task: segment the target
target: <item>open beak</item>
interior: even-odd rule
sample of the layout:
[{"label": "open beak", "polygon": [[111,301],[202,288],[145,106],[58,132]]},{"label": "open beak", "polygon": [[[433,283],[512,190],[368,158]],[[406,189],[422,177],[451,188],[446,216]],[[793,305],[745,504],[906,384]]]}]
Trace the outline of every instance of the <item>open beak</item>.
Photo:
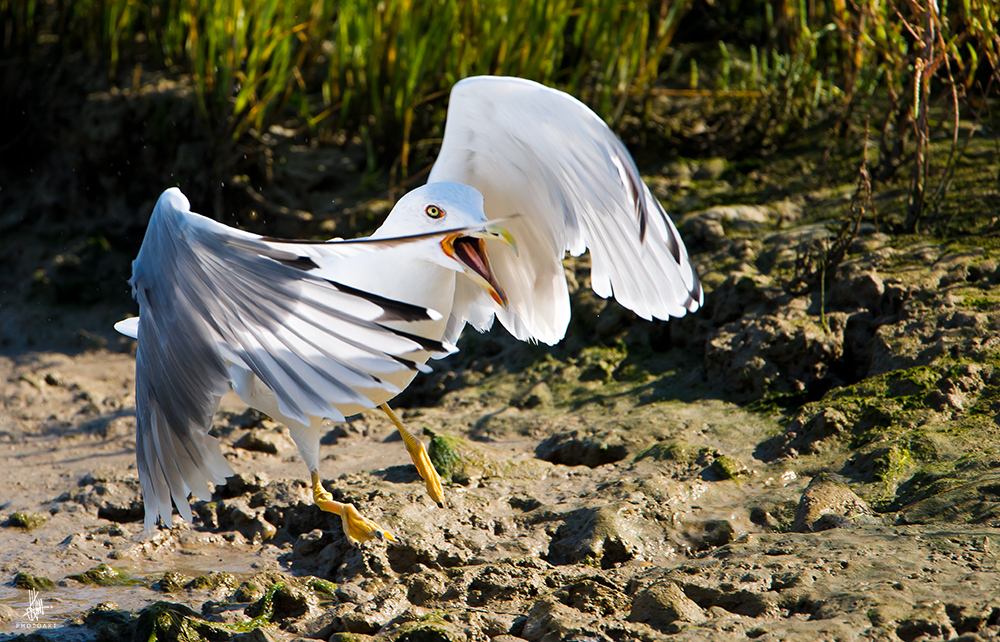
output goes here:
[{"label": "open beak", "polygon": [[496,223],[489,223],[480,230],[453,234],[447,236],[439,242],[445,254],[462,265],[464,272],[475,282],[486,290],[494,300],[506,310],[508,305],[507,297],[492,271],[485,241],[491,238],[499,240],[512,248],[516,256],[518,252],[516,242],[506,229]]}]

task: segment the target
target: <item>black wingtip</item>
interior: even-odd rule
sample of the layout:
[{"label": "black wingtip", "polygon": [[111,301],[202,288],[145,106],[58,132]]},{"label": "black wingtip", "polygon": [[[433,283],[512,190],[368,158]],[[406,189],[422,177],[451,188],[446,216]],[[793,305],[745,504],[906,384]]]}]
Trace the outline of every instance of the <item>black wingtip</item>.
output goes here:
[{"label": "black wingtip", "polygon": [[293,259],[289,259],[275,258],[275,260],[283,265],[304,271],[307,271],[320,268],[320,266],[308,256],[300,256]]},{"label": "black wingtip", "polygon": [[379,317],[379,321],[404,321],[411,322],[416,321],[435,320],[428,309],[424,307],[391,299],[335,281],[331,279],[325,279],[330,283],[343,292],[362,298],[382,308],[385,312]]},{"label": "black wingtip", "polygon": [[391,328],[386,328],[400,336],[411,340],[418,344],[423,350],[434,353],[439,352],[447,352],[446,348],[442,342],[437,340],[427,338],[419,335]]}]

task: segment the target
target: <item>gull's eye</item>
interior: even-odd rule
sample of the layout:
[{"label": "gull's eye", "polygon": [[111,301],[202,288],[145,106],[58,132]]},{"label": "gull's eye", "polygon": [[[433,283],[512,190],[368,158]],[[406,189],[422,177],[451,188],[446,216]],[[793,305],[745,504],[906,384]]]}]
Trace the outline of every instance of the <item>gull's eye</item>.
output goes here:
[{"label": "gull's eye", "polygon": [[430,217],[434,219],[440,218],[444,215],[445,211],[436,205],[428,205],[425,209],[425,213]]}]

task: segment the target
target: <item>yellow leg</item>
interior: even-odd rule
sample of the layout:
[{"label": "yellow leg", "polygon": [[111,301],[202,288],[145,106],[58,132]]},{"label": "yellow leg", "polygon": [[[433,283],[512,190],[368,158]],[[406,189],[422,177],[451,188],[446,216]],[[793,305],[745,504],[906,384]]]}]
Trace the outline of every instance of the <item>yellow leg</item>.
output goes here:
[{"label": "yellow leg", "polygon": [[341,516],[344,531],[350,543],[356,547],[369,540],[375,538],[396,541],[392,535],[361,515],[353,504],[337,502],[327,490],[322,486],[318,472],[313,471],[312,476],[312,483],[315,503],[322,510],[335,513]]},{"label": "yellow leg", "polygon": [[440,507],[444,508],[444,497],[441,481],[429,458],[424,444],[406,429],[396,415],[388,405],[383,403],[381,407],[398,429],[403,439],[406,448],[421,477],[425,480],[426,489],[429,495]]}]

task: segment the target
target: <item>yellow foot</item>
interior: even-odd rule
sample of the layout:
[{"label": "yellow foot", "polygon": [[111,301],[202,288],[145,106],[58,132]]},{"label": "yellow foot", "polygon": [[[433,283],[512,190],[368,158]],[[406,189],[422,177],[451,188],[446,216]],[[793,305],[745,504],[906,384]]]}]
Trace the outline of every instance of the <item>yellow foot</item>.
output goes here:
[{"label": "yellow foot", "polygon": [[344,531],[349,542],[356,547],[373,538],[395,542],[395,537],[360,514],[353,504],[337,502],[327,490],[322,486],[318,472],[312,472],[312,481],[315,503],[321,510],[338,514],[341,518]]},{"label": "yellow foot", "polygon": [[430,460],[424,444],[406,429],[392,410],[387,404],[383,403],[381,407],[397,427],[403,439],[406,448],[421,477],[425,480],[426,489],[431,499],[437,503],[439,507],[444,508],[444,498],[443,489],[440,478]]}]

